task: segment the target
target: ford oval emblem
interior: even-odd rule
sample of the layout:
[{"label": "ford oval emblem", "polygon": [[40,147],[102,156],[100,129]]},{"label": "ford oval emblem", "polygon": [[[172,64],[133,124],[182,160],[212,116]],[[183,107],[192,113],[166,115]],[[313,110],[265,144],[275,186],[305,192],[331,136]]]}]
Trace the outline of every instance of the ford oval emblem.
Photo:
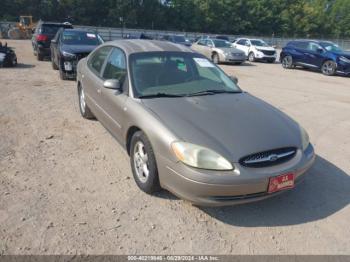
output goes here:
[{"label": "ford oval emblem", "polygon": [[273,162],[274,161],[275,161],[279,158],[278,155],[274,154],[273,154],[268,157],[269,161]]}]

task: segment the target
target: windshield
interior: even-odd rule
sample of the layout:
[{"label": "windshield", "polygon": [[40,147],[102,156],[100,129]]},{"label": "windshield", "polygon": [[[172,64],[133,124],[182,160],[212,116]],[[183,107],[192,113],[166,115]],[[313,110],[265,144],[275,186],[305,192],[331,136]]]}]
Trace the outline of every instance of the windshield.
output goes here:
[{"label": "windshield", "polygon": [[267,47],[268,45],[262,40],[251,40],[251,44],[255,46]]},{"label": "windshield", "polygon": [[180,42],[183,43],[181,42],[186,42],[186,40],[184,36],[175,36],[173,37],[175,42]]},{"label": "windshield", "polygon": [[321,42],[321,46],[327,50],[327,51],[334,52],[343,52],[343,50],[336,44],[329,42]]},{"label": "windshield", "polygon": [[234,82],[220,69],[210,61],[198,54],[182,52],[148,52],[146,53],[138,53],[130,55],[130,65],[131,75],[134,91],[136,97],[155,96],[189,96],[208,91],[215,92],[241,92]]},{"label": "windshield", "polygon": [[212,40],[214,43],[215,47],[220,48],[229,48],[231,47],[231,43],[229,41],[223,40]]},{"label": "windshield", "polygon": [[74,31],[64,31],[62,35],[62,43],[69,45],[98,45],[102,43],[101,39],[97,34],[93,33]]}]

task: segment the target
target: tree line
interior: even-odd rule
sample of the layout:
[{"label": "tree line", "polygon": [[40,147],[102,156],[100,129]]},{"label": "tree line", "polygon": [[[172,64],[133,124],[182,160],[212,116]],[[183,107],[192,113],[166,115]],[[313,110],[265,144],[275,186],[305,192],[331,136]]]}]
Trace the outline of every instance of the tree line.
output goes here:
[{"label": "tree line", "polygon": [[350,0],[1,0],[0,9],[0,20],[17,21],[20,15],[33,15],[35,20],[65,21],[70,20],[73,24],[98,26],[169,30],[223,34],[264,35],[273,35],[283,37],[331,37],[342,38],[350,37]]}]

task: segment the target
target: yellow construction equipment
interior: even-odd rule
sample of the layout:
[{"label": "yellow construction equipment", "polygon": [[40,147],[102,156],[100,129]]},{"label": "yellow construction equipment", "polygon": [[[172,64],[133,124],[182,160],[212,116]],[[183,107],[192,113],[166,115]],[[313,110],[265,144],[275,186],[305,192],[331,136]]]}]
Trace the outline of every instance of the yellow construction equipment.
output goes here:
[{"label": "yellow construction equipment", "polygon": [[19,23],[17,23],[15,27],[11,28],[8,32],[8,37],[11,39],[30,39],[32,35],[33,30],[37,24],[33,23],[33,19],[32,16],[20,16]]}]

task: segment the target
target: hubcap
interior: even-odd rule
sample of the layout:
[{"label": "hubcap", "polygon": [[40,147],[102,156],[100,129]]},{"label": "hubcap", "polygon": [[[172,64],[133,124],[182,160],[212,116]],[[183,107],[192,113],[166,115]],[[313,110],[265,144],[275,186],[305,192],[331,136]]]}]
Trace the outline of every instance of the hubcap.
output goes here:
[{"label": "hubcap", "polygon": [[213,61],[216,65],[218,63],[218,59],[219,60],[217,55],[214,55],[213,57]]},{"label": "hubcap", "polygon": [[145,148],[144,144],[140,141],[139,141],[135,144],[134,151],[134,166],[138,179],[143,183],[147,182],[149,175],[149,169],[148,156],[145,150]]},{"label": "hubcap", "polygon": [[252,52],[249,56],[249,61],[252,61],[250,62],[254,61],[254,55]]},{"label": "hubcap", "polygon": [[322,68],[323,73],[327,74],[328,75],[333,74],[334,72],[334,64],[330,61],[326,62],[325,62]]},{"label": "hubcap", "polygon": [[286,56],[285,58],[284,56],[282,63],[283,67],[287,68],[290,67],[291,67],[292,62],[292,58],[290,56]]},{"label": "hubcap", "polygon": [[85,96],[83,88],[81,88],[80,91],[80,105],[82,113],[85,113],[85,107],[86,105],[85,100]]}]

